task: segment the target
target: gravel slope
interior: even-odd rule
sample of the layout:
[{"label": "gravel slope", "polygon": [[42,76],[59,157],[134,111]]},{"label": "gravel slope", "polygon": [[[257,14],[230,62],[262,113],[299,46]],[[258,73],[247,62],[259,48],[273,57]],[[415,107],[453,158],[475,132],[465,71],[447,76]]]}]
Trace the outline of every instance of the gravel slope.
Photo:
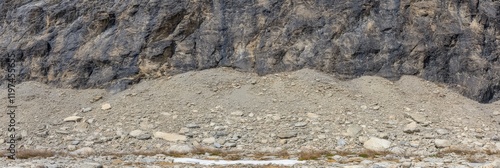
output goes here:
[{"label": "gravel slope", "polygon": [[[181,74],[174,76],[143,81],[127,90],[114,94],[99,89],[79,90],[53,88],[36,82],[25,82],[16,86],[16,97],[18,108],[16,134],[23,136],[16,144],[22,149],[46,149],[70,154],[48,158],[35,158],[16,160],[0,159],[0,166],[11,166],[34,167],[38,165],[68,167],[85,164],[91,167],[112,167],[156,165],[162,167],[174,166],[171,156],[160,155],[150,156],[128,155],[101,156],[107,153],[140,153],[155,152],[188,153],[181,156],[204,159],[227,159],[228,155],[216,154],[212,151],[231,153],[232,159],[303,159],[306,151],[327,151],[319,157],[307,159],[307,165],[338,167],[353,165],[395,167],[427,167],[431,166],[470,167],[499,165],[500,161],[494,162],[500,150],[500,102],[480,104],[451,91],[441,85],[428,82],[412,76],[403,76],[399,81],[389,81],[379,77],[367,76],[347,81],[341,81],[329,75],[306,69],[297,71],[263,76],[239,72],[226,68],[220,68]],[[1,148],[6,152],[8,137],[7,124],[1,124],[0,129],[4,138]],[[8,115],[0,113],[0,123],[7,123]],[[6,94],[2,94],[1,104],[5,108],[7,101]],[[380,155],[374,156],[366,155],[367,150]],[[191,154],[202,148],[208,150],[197,154]],[[109,104],[111,109],[103,110],[104,104]],[[75,116],[76,121],[68,121],[70,116]],[[8,93],[3,87],[0,92]]]}]

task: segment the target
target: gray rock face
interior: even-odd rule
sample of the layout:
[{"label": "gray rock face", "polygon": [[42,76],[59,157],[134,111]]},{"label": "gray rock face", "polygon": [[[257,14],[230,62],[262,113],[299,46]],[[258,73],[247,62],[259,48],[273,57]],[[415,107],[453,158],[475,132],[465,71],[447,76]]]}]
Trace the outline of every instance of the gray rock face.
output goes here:
[{"label": "gray rock face", "polygon": [[[118,2],[110,1],[78,1],[64,0],[56,2],[27,0],[23,1],[6,1],[0,5],[1,15],[0,52],[1,68],[6,69],[9,54],[15,56],[18,69],[18,81],[35,80],[57,86],[80,88],[101,87],[116,91],[122,90],[130,84],[145,78],[222,66],[264,74],[310,68],[334,74],[342,78],[351,78],[363,75],[377,75],[392,79],[405,75],[415,75],[431,81],[447,83],[458,91],[473,99],[485,103],[500,99],[500,54],[498,1],[449,1],[443,2],[435,0],[423,1],[375,1],[357,0],[329,1],[325,0],[301,2],[289,1],[227,1],[222,0],[193,2],[168,0],[164,1],[128,0]],[[0,72],[2,79],[7,77],[5,70]]]}]

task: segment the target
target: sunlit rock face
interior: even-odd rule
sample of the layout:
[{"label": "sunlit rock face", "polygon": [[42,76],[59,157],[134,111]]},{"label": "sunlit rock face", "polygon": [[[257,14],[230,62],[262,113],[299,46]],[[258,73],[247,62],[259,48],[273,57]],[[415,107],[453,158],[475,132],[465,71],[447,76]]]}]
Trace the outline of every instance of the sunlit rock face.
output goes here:
[{"label": "sunlit rock face", "polygon": [[487,0],[453,1],[425,0],[420,1],[400,0],[375,1],[371,0],[308,0],[304,1],[282,0],[161,0],[82,1],[64,0],[48,0],[44,1],[24,0],[20,1],[8,0],[0,3],[0,34],[1,78],[6,79],[7,56],[13,53],[17,59],[19,81],[34,80],[61,87],[84,88],[104,87],[119,90],[143,78],[155,77],[222,66],[250,72],[255,72],[261,75],[304,68],[310,68],[336,75],[341,78],[351,78],[366,75],[376,75],[396,80],[400,75],[415,75],[431,81],[446,83],[469,98],[485,103],[500,99],[500,70],[499,49],[500,27],[499,22],[500,2]]}]

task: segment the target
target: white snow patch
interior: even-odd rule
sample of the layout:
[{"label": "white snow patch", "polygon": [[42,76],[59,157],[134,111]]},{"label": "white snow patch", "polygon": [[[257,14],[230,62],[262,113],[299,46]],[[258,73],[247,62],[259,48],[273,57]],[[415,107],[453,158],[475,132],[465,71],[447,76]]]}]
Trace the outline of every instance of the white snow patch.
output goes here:
[{"label": "white snow patch", "polygon": [[222,160],[205,160],[189,158],[174,158],[174,163],[189,163],[193,164],[210,165],[231,165],[236,164],[257,165],[264,165],[273,164],[280,165],[291,166],[295,164],[305,163],[305,161],[289,160],[262,160],[264,161],[258,160],[236,160],[232,161]]}]

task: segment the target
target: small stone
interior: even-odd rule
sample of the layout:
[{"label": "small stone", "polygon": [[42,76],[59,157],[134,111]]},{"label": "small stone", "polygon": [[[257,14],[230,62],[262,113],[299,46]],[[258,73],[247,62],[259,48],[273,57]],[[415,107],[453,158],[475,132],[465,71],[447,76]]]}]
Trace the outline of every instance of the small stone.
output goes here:
[{"label": "small stone", "polygon": [[67,148],[69,151],[73,151],[76,150],[76,145],[68,145]]},{"label": "small stone", "polygon": [[495,111],[491,114],[494,116],[496,116],[500,115],[500,111]]},{"label": "small stone", "polygon": [[368,107],[365,105],[363,105],[359,107],[363,110],[366,110]]},{"label": "small stone", "polygon": [[202,143],[209,144],[213,144],[215,142],[215,138],[213,137],[209,137],[211,138],[206,138],[202,140]]},{"label": "small stone", "polygon": [[382,152],[386,150],[390,147],[391,143],[390,141],[373,137],[368,140],[369,141],[364,142],[364,143],[363,147],[370,150],[378,152]]},{"label": "small stone", "polygon": [[200,128],[200,126],[194,123],[189,123],[191,124],[187,124],[186,127],[189,128]]},{"label": "small stone", "polygon": [[72,152],[69,153],[72,155],[83,156],[87,156],[91,155],[95,153],[94,149],[89,147],[84,147],[82,148],[81,148]]},{"label": "small stone", "polygon": [[226,147],[235,147],[238,145],[235,143],[228,142],[223,145]]},{"label": "small stone", "polygon": [[163,139],[169,141],[175,142],[176,141],[183,141],[187,140],[187,137],[186,136],[173,133],[156,132],[154,134],[155,139],[156,138],[158,138]]},{"label": "small stone", "polygon": [[359,135],[358,140],[360,143],[364,143],[364,142],[368,141],[369,138],[364,136],[360,136]]},{"label": "small stone", "polygon": [[103,110],[107,110],[111,109],[111,105],[108,103],[106,103],[102,105],[101,109]]},{"label": "small stone", "polygon": [[435,139],[434,142],[436,147],[439,148],[443,148],[451,146],[451,142],[449,140],[439,139]]},{"label": "small stone", "polygon": [[307,113],[307,117],[310,118],[315,119],[319,118],[319,115],[312,113]]},{"label": "small stone", "polygon": [[449,133],[450,132],[446,129],[437,129],[436,132],[440,135],[445,135]]},{"label": "small stone", "polygon": [[337,146],[341,146],[341,147],[345,145],[346,145],[346,141],[344,139],[340,138],[341,139],[337,140]]},{"label": "small stone", "polygon": [[243,114],[243,112],[241,111],[234,111],[236,112],[232,112],[231,115],[238,116],[242,116]]},{"label": "small stone", "polygon": [[81,141],[75,140],[70,143],[73,145],[78,145],[80,142]]},{"label": "small stone", "polygon": [[373,110],[379,110],[380,108],[381,107],[377,105],[377,106],[372,107]]},{"label": "small stone", "polygon": [[307,125],[309,123],[305,122],[297,122],[299,123],[295,123],[294,126],[297,127],[303,127]]},{"label": "small stone", "polygon": [[167,151],[169,152],[186,153],[192,152],[194,148],[192,146],[184,144],[175,144],[171,146],[170,146]]},{"label": "small stone", "polygon": [[84,117],[76,116],[71,116],[66,118],[62,121],[69,122],[78,122],[82,120],[83,118]]},{"label": "small stone", "polygon": [[353,124],[355,125],[351,125],[347,128],[346,135],[349,136],[353,137],[357,135],[363,128],[361,126],[357,125]]},{"label": "small stone", "polygon": [[405,113],[405,116],[409,118],[410,118],[418,123],[423,124],[428,123],[428,122],[425,116],[417,113]]},{"label": "small stone", "polygon": [[217,148],[221,148],[222,147],[220,143],[214,143],[214,147]]},{"label": "small stone", "polygon": [[416,141],[410,141],[409,144],[411,147],[418,148],[420,145],[420,141],[418,141],[414,140]]},{"label": "small stone", "polygon": [[93,103],[98,101],[102,99],[104,97],[100,96],[96,96],[89,102]]},{"label": "small stone", "polygon": [[297,136],[297,133],[295,132],[286,132],[284,133],[279,133],[277,136],[281,139],[287,139],[292,138]]},{"label": "small stone", "polygon": [[2,144],[6,141],[4,139],[0,139],[0,144]]},{"label": "small stone", "polygon": [[411,122],[411,123],[406,125],[403,130],[403,132],[408,133],[412,133],[421,131],[418,128],[418,126],[416,122]]},{"label": "small stone", "polygon": [[144,132],[141,130],[134,130],[132,131],[128,134],[132,137],[138,137],[138,136],[143,134]]},{"label": "small stone", "polygon": [[90,107],[85,107],[87,108],[83,108],[82,107],[81,112],[85,113],[88,112],[89,112],[93,109]]},{"label": "small stone", "polygon": [[[214,130],[218,130],[221,131],[227,129],[223,126],[216,126],[215,125]],[[248,127],[247,129],[249,129]]]},{"label": "small stone", "polygon": [[96,120],[92,119],[90,119],[86,120],[87,123],[91,124]]},{"label": "small stone", "polygon": [[151,135],[147,133],[143,133],[145,134],[142,134],[136,137],[136,139],[141,140],[147,140],[151,138]]}]

